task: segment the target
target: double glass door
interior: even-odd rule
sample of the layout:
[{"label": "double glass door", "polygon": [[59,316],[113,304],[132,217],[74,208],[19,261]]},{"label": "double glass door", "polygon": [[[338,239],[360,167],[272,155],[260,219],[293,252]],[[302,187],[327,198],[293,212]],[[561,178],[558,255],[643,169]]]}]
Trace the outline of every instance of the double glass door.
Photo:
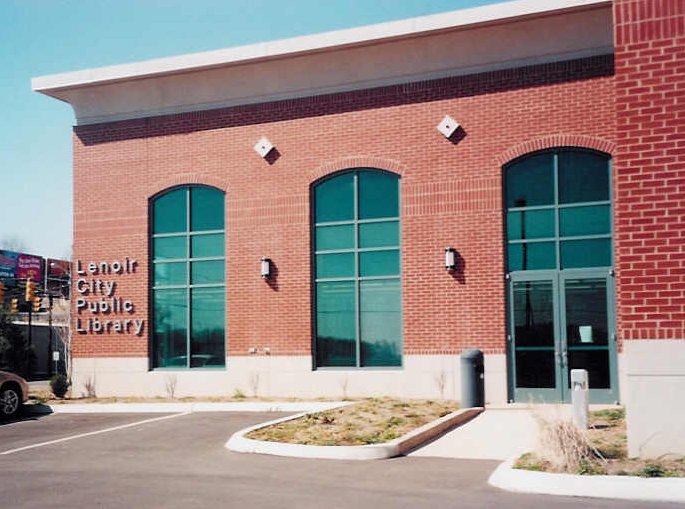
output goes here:
[{"label": "double glass door", "polygon": [[617,400],[616,347],[613,310],[613,278],[605,269],[578,269],[561,271],[536,271],[532,273],[511,273],[509,287],[509,355],[512,378],[513,400],[520,402],[569,402],[571,398],[570,389],[570,369],[586,369],[589,375],[590,399],[592,403],[613,403]]}]

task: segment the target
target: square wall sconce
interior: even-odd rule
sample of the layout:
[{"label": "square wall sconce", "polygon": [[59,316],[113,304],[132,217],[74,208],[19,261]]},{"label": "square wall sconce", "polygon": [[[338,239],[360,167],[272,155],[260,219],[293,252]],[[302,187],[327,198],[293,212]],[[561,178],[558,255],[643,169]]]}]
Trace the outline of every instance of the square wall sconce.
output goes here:
[{"label": "square wall sconce", "polygon": [[448,271],[454,271],[456,268],[456,249],[449,247],[445,248],[445,269]]},{"label": "square wall sconce", "polygon": [[271,261],[269,258],[263,257],[261,259],[261,277],[264,279],[269,279],[271,275]]},{"label": "square wall sconce", "polygon": [[274,149],[274,145],[265,137],[261,137],[254,146],[254,150],[263,158],[267,157],[268,154]]},{"label": "square wall sconce", "polygon": [[458,122],[450,116],[446,115],[437,126],[438,131],[444,135],[448,139],[453,135],[460,126]]}]

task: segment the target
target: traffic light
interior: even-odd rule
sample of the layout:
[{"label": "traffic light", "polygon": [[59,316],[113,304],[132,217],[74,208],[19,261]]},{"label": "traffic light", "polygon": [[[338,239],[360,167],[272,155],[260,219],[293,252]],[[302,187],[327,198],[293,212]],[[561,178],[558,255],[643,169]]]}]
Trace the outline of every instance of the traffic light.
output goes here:
[{"label": "traffic light", "polygon": [[37,312],[41,309],[42,298],[38,296],[34,296],[33,299],[32,306],[33,312]]},{"label": "traffic light", "polygon": [[3,282],[1,280],[0,283],[0,306],[4,303],[5,293],[5,286]]},{"label": "traffic light", "polygon": [[10,302],[10,313],[12,314],[16,314],[18,311],[18,299],[16,298],[12,298]]},{"label": "traffic light", "polygon": [[34,298],[36,290],[36,282],[32,281],[30,277],[26,281],[25,298],[26,302],[32,302]]}]

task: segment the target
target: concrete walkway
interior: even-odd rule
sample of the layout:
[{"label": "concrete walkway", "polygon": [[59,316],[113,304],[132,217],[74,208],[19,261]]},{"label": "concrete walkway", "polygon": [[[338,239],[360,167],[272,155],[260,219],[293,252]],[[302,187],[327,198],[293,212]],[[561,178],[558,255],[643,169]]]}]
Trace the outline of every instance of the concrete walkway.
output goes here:
[{"label": "concrete walkway", "polygon": [[507,460],[534,449],[538,438],[538,425],[530,409],[520,408],[486,408],[485,412],[460,427],[453,430],[434,441],[410,454],[412,456],[457,458],[464,459],[480,459]]}]

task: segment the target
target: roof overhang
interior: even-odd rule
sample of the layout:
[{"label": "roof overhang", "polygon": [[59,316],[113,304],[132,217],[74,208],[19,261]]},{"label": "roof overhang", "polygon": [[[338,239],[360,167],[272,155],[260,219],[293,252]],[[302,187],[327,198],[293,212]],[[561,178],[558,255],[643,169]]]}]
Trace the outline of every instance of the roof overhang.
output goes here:
[{"label": "roof overhang", "polygon": [[90,124],[302,97],[502,69],[613,53],[613,44],[611,0],[518,0],[509,2],[374,25],[225,49],[39,77],[32,80],[33,90],[69,103],[73,106],[77,124]]}]

